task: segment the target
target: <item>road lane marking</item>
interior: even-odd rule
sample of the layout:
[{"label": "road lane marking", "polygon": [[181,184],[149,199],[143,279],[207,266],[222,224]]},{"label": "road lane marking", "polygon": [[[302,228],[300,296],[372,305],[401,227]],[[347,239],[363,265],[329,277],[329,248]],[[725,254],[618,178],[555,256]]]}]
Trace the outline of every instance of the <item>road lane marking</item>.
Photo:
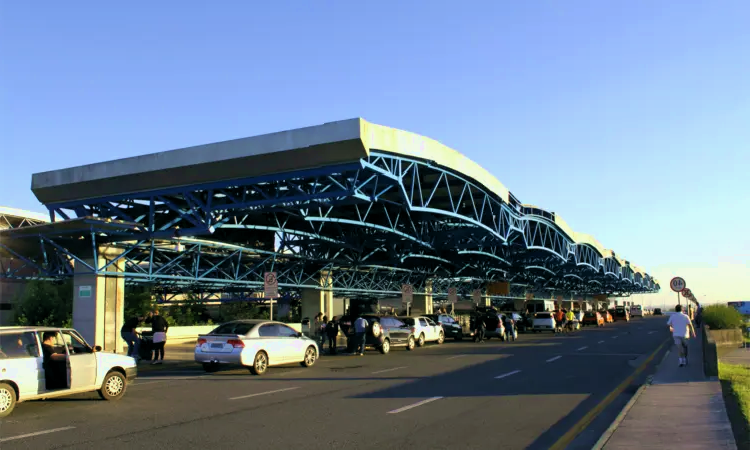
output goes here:
[{"label": "road lane marking", "polygon": [[599,344],[603,343],[606,341],[602,340],[597,343]]},{"label": "road lane marking", "polygon": [[237,397],[229,398],[229,400],[235,400],[248,398],[266,395],[277,393],[294,390],[299,389],[299,387],[289,387],[291,388],[287,388],[270,391],[259,393],[242,396]]},{"label": "road lane marking", "polygon": [[581,432],[585,430],[602,411],[608,406],[643,372],[658,353],[670,341],[667,341],[662,344],[626,379],[612,391],[598,404],[593,408],[561,437],[557,442],[550,447],[550,450],[562,450],[568,447]]},{"label": "road lane marking", "polygon": [[577,351],[581,351],[587,349],[588,347],[589,346],[584,346],[579,348],[578,347]]},{"label": "road lane marking", "polygon": [[9,437],[4,438],[0,438],[0,442],[5,442],[15,440],[23,439],[57,432],[71,430],[77,427],[69,426],[65,427],[47,430],[20,435]]},{"label": "road lane marking", "polygon": [[517,370],[504,374],[500,375],[495,377],[495,379],[500,379],[516,374],[521,372],[521,370]]},{"label": "road lane marking", "polygon": [[612,336],[612,339],[616,339],[620,336]]},{"label": "road lane marking", "polygon": [[425,404],[430,403],[443,398],[444,397],[432,397],[413,404],[402,407],[391,411],[387,412],[387,414],[396,414],[415,408]]},{"label": "road lane marking", "polygon": [[563,357],[561,356],[557,356],[547,360],[546,362],[552,362],[557,360]]},{"label": "road lane marking", "polygon": [[454,356],[447,358],[448,360],[464,357],[469,355],[457,355],[455,356]]},{"label": "road lane marking", "polygon": [[407,366],[401,366],[403,367],[399,367],[382,370],[374,372],[371,373],[373,374],[377,374],[389,372],[402,369],[407,368]]},{"label": "road lane marking", "polygon": [[657,331],[652,331],[648,332],[648,334],[652,334],[656,332]]}]

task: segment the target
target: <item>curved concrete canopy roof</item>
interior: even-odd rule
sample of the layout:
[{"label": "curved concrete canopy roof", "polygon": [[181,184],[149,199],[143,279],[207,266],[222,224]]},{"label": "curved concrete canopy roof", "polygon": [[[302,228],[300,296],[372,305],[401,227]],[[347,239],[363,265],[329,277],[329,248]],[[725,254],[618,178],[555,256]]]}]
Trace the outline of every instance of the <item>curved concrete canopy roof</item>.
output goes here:
[{"label": "curved concrete canopy roof", "polygon": [[49,216],[44,214],[13,208],[8,207],[0,206],[0,215],[15,217],[22,219],[32,219],[38,221],[45,222],[49,222]]},{"label": "curved concrete canopy roof", "polygon": [[[508,204],[511,193],[502,183],[485,169],[467,157],[433,139],[410,132],[370,123],[361,118],[357,118],[297,129],[92,164],[59,170],[32,174],[32,191],[43,204],[80,201],[90,198],[93,191],[97,197],[125,194],[258,176],[273,173],[291,172],[331,165],[355,163],[375,150],[433,161],[438,165],[451,168],[474,180],[493,192]],[[590,245],[604,257],[613,254],[591,235],[575,232],[558,214],[554,214],[555,223],[573,242]],[[616,257],[623,267],[626,261]],[[544,210],[535,206],[523,205]]]}]

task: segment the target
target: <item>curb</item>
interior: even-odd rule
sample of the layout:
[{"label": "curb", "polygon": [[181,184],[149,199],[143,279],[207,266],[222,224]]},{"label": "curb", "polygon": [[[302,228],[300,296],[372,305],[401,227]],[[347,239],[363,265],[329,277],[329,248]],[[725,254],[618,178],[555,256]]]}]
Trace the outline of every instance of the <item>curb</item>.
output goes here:
[{"label": "curb", "polygon": [[652,382],[654,376],[649,376],[644,384],[640,386],[636,392],[604,433],[592,448],[592,450],[602,450],[606,444],[620,425],[641,395]]}]

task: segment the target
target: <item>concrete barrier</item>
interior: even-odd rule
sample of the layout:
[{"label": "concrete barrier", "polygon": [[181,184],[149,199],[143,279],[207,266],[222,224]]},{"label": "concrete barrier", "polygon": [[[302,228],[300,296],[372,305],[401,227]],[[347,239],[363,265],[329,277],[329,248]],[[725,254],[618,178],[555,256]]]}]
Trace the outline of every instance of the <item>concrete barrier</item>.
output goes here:
[{"label": "concrete barrier", "polygon": [[717,347],[741,347],[744,341],[743,338],[742,330],[738,328],[739,329],[714,330],[710,330],[711,337],[715,343]]},{"label": "concrete barrier", "polygon": [[[709,326],[704,324],[702,327],[703,330],[702,335],[702,350],[704,375],[710,379],[717,378],[719,374],[718,367],[718,360],[719,362],[717,345],[713,338],[713,333],[710,329]],[[716,330],[720,332],[725,330]]]}]

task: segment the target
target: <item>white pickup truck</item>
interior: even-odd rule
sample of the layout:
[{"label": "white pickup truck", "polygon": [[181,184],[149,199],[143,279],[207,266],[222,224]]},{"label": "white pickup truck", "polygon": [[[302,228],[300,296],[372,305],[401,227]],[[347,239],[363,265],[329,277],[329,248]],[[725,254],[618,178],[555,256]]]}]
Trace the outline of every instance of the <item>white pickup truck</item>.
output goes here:
[{"label": "white pickup truck", "polygon": [[87,392],[97,391],[103,400],[118,400],[124,395],[127,386],[137,375],[137,366],[134,358],[118,354],[101,352],[101,346],[91,347],[78,332],[72,329],[48,327],[0,327],[0,418],[10,415],[17,402],[66,396]]}]

